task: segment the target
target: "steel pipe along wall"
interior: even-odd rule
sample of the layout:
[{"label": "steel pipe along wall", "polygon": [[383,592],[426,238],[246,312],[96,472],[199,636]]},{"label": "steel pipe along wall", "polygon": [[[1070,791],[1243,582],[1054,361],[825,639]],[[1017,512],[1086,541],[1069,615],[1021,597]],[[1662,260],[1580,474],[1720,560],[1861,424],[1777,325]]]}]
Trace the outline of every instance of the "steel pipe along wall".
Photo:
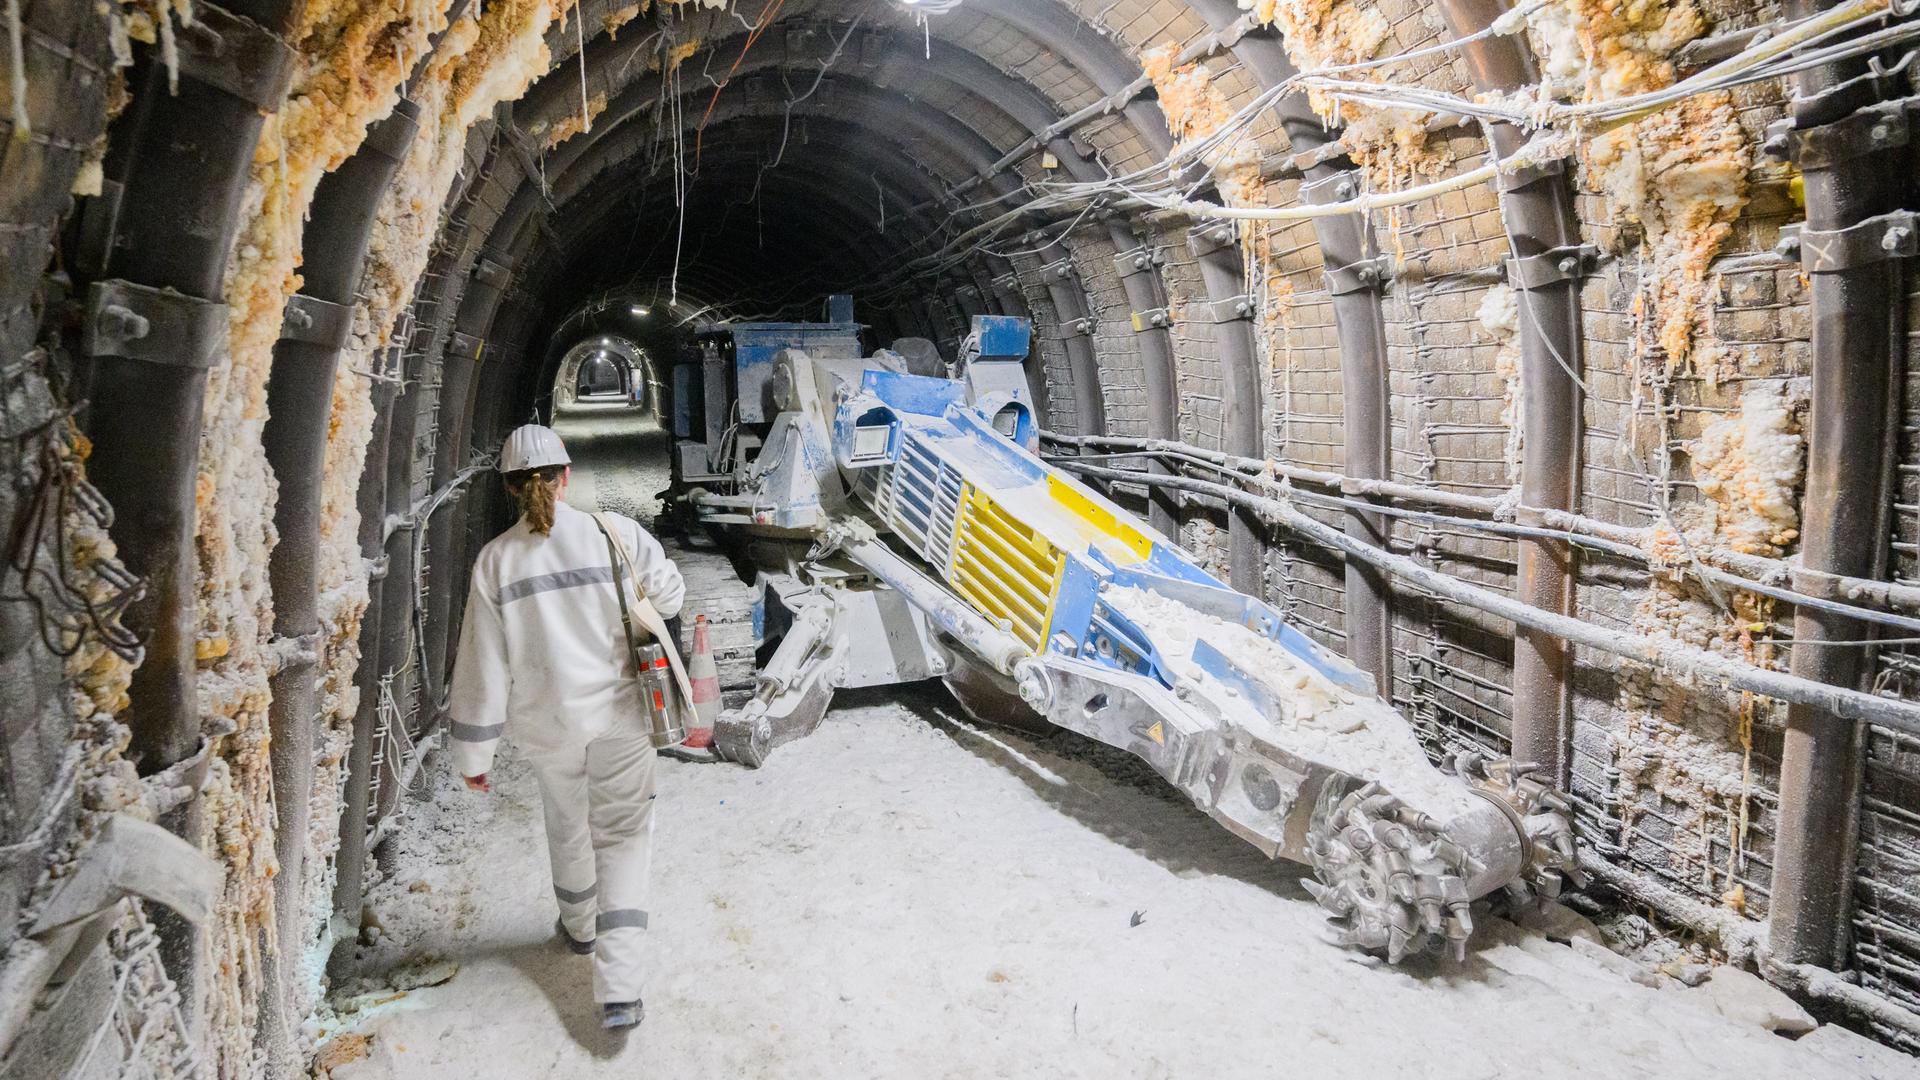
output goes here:
[{"label": "steel pipe along wall", "polygon": [[[850,291],[877,344],[912,335],[952,352],[972,314],[1019,313],[1037,324],[1028,377],[1060,450],[1154,527],[1369,671],[1438,755],[1476,749],[1534,761],[1573,795],[1584,859],[1609,869],[1597,898],[1653,903],[1680,924],[1767,928],[1762,973],[1814,998],[1828,969],[1854,989],[1822,996],[1874,1035],[1914,1046],[1898,1018],[1920,1009],[1920,889],[1889,855],[1920,846],[1901,795],[1920,789],[1899,698],[1920,693],[1920,650],[1891,641],[1918,574],[1910,328],[1914,145],[1904,138],[1908,16],[1812,2],[1734,16],[1678,42],[1623,14],[1583,52],[1553,34],[1561,0],[1514,10],[1497,0],[1358,0],[1367,34],[1317,8],[1210,0],[967,0],[922,22],[898,3],[646,4],[560,0],[314,5],[235,0],[128,45],[118,6],[24,4],[0,207],[11,484],[0,502],[49,528],[12,540],[0,643],[23,690],[0,716],[9,744],[89,749],[7,756],[8,904],[27,904],[62,844],[80,852],[116,810],[144,802],[228,873],[218,917],[198,927],[149,904],[183,1008],[177,1034],[226,1075],[288,1074],[319,970],[351,976],[365,886],[435,724],[472,555],[507,512],[498,486],[469,472],[512,426],[541,413],[590,299],[644,296],[664,327],[697,314],[806,316],[828,291]],[[1554,99],[1586,119],[1550,149],[1496,106],[1513,93]],[[1746,689],[1606,659],[1626,648],[1661,651]],[[1811,17],[1855,19],[1790,62],[1777,51]],[[1355,201],[1425,187],[1424,197],[1369,211]],[[0,1055],[46,1016],[0,1025]],[[22,568],[71,561],[64,590]],[[1258,220],[1262,209],[1303,207],[1310,220]],[[1488,184],[1469,173],[1526,159]],[[1689,182],[1648,180],[1653,159]]]}]

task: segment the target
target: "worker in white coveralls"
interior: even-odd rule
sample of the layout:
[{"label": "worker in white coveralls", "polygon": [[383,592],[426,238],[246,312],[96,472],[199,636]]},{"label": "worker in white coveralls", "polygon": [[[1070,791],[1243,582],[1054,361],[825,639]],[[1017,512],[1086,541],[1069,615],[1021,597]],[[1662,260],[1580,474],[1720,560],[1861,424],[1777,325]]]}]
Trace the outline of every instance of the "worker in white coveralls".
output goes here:
[{"label": "worker in white coveralls", "polygon": [[[511,433],[498,465],[521,512],[519,521],[484,547],[476,562],[451,688],[450,715],[455,762],[470,789],[485,792],[499,739],[508,735],[531,762],[541,788],[560,934],[576,954],[594,956],[594,992],[607,1028],[629,1028],[642,1020],[641,986],[657,763],[628,633],[663,643],[679,676],[680,664],[666,620],[678,616],[686,592],[681,574],[649,532],[624,515],[583,513],[561,502],[570,477],[570,458],[555,431],[530,424]],[[624,608],[615,588],[631,580]]]}]

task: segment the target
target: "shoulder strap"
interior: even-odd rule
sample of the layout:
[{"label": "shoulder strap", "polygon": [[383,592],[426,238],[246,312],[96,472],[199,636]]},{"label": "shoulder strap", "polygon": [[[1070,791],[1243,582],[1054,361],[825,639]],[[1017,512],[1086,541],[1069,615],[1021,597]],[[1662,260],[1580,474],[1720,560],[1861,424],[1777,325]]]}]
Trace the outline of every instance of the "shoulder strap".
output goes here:
[{"label": "shoulder strap", "polygon": [[[615,534],[615,526],[606,513],[594,513],[593,517],[608,541],[610,554],[615,562],[616,589],[620,594],[622,614],[630,645],[634,645],[635,663],[639,663],[637,646],[638,634],[636,627],[643,628],[651,635],[652,640],[663,645],[680,692],[678,702],[681,707],[690,709],[693,696],[691,681],[677,643],[648,597],[641,592],[637,569],[633,562],[633,554]],[[635,602],[629,607],[624,584],[630,581],[635,592]]]},{"label": "shoulder strap", "polygon": [[615,593],[620,607],[623,629],[630,653],[637,670],[640,660],[637,637],[634,628],[632,613],[627,602],[626,578],[630,577],[623,554],[623,546],[617,540],[608,524],[600,514],[593,514],[592,517],[607,543]]}]

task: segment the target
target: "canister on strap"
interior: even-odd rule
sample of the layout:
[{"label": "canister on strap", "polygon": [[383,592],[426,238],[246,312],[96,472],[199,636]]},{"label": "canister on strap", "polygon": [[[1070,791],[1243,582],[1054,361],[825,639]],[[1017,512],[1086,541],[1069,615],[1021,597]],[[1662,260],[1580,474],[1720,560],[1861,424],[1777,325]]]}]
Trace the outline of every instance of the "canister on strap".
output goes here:
[{"label": "canister on strap", "polygon": [[665,650],[659,643],[642,645],[637,651],[641,669],[639,673],[644,700],[643,707],[649,723],[651,742],[656,749],[673,746],[685,740],[687,732],[682,720],[683,710],[678,707],[678,688]]}]

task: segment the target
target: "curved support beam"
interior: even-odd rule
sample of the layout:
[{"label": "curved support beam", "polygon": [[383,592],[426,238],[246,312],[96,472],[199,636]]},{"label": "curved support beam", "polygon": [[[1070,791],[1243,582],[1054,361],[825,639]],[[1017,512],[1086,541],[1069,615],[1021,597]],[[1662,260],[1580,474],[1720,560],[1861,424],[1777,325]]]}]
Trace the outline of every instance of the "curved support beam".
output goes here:
[{"label": "curved support beam", "polygon": [[[1314,219],[1312,227],[1322,254],[1337,337],[1340,343],[1345,474],[1360,480],[1388,479],[1390,469],[1390,419],[1387,349],[1381,291],[1386,285],[1384,272],[1372,262],[1381,254],[1370,225],[1363,215]],[[1347,657],[1374,677],[1379,694],[1392,696],[1391,587],[1387,574],[1362,560],[1346,559],[1344,575],[1344,615]],[[1277,37],[1258,32],[1239,38],[1230,48],[1236,59],[1265,86],[1278,86],[1298,73]],[[1313,112],[1303,92],[1281,96],[1273,109],[1296,152],[1320,149],[1334,138],[1324,121]],[[1322,161],[1308,168],[1299,196],[1307,202],[1331,202],[1351,197],[1359,189],[1359,176],[1350,161]],[[1350,536],[1381,548],[1388,546],[1390,523],[1381,514],[1350,513],[1345,527]],[[1242,17],[1232,0],[1188,0],[1216,32],[1226,32]]]},{"label": "curved support beam", "polygon": [[[87,425],[96,445],[88,467],[92,482],[119,513],[110,532],[129,571],[149,581],[147,596],[128,607],[128,627],[146,636],[146,660],[135,670],[126,720],[131,730],[130,752],[144,774],[159,771],[193,756],[202,738],[195,642],[196,547],[195,493],[207,371],[226,349],[224,307],[199,321],[220,327],[219,340],[204,342],[203,356],[163,356],[141,348],[106,350],[94,359]],[[119,227],[104,275],[161,293],[165,289],[207,308],[220,308],[225,272],[253,154],[265,118],[257,106],[183,72],[176,94],[167,86],[168,72],[153,65],[118,138],[131,139]]]},{"label": "curved support beam", "polygon": [[[968,11],[992,17],[1018,30],[1061,57],[1108,95],[1120,93],[1143,75],[1137,60],[1121,50],[1102,32],[1078,18],[1063,5],[1055,3],[1034,3],[1029,0],[970,0]],[[1172,152],[1174,142],[1169,126],[1157,101],[1137,97],[1121,110],[1132,127],[1154,154],[1163,158]]]},{"label": "curved support beam", "polygon": [[[881,85],[900,75],[907,87],[931,77],[955,86],[991,107],[1023,112],[1038,102],[1038,115],[1027,110],[1022,121],[1037,137],[1061,120],[1059,107],[1039,90],[972,53],[939,39],[872,31],[839,52],[840,76],[872,70]],[[1036,12],[1028,5],[994,13],[1024,31],[1044,30],[1061,35],[1039,43],[1062,54],[1071,65],[1096,68],[1103,74],[1102,87],[1123,88],[1141,77],[1137,65],[1075,18],[1058,9]],[[658,104],[665,91],[663,75],[652,70],[621,87],[601,78],[607,67],[623,72],[636,64],[637,47],[590,49],[589,79],[610,102],[587,139],[617,128]],[[786,49],[746,53],[731,80],[766,68],[795,67],[796,82],[810,83],[834,52],[835,44],[846,31],[841,24],[819,24],[819,33],[790,36]],[[577,114],[577,95],[570,69],[565,80],[556,74],[542,80],[516,114],[516,122],[543,130]],[[1169,151],[1172,143],[1163,115],[1153,101],[1133,101],[1122,113],[1129,124],[1157,154]],[[744,34],[716,41],[683,62],[682,70],[740,55]],[[556,166],[564,170],[567,143]],[[1053,140],[1060,147],[1071,146],[1065,138]],[[687,93],[698,97],[705,84]]]},{"label": "curved support beam", "polygon": [[[1813,379],[1800,560],[1807,570],[1856,577],[1888,577],[1889,509],[1898,497],[1896,430],[1900,423],[1902,343],[1912,331],[1905,317],[1912,261],[1886,257],[1817,262],[1802,254],[1811,280]],[[1780,800],[1769,925],[1772,948],[1780,961],[1838,968],[1847,960],[1865,742],[1863,726],[1821,708],[1796,703],[1788,712],[1781,762]],[[1859,228],[1868,219],[1912,206],[1913,148],[1882,146],[1836,160],[1801,161],[1806,195],[1803,253],[1817,247],[1812,234]],[[1868,78],[1869,60],[1862,58],[1794,75],[1789,147],[1812,146],[1818,136],[1858,131],[1889,83]],[[1791,673],[1848,689],[1865,688],[1873,672],[1872,650],[1841,645],[1871,639],[1875,631],[1866,624],[1800,606],[1795,613]],[[1789,18],[1805,18],[1834,5],[1823,0],[1796,0],[1783,6]]]},{"label": "curved support beam", "polygon": [[[386,663],[380,652],[380,627],[386,602],[384,552],[387,496],[387,454],[391,436],[397,387],[393,379],[376,379],[371,388],[373,423],[357,491],[357,507],[360,514],[359,544],[362,561],[375,569],[369,574],[367,607],[358,638],[360,654],[354,678],[359,697],[353,723],[341,809],[340,842],[332,900],[334,917],[350,928],[358,925],[365,899],[368,825],[372,790],[373,752],[379,709],[380,674]],[[328,961],[328,973],[338,981],[351,971],[356,950],[352,943],[336,949]],[[397,369],[400,349],[390,346],[383,359],[387,369]]]},{"label": "curved support beam", "polygon": [[[1500,206],[1512,250],[1508,277],[1519,293],[1523,395],[1521,500],[1527,507],[1571,511],[1578,509],[1583,416],[1580,376],[1584,369],[1579,298],[1583,261],[1578,252],[1581,236],[1570,183],[1562,170],[1529,170],[1504,188]],[[1517,628],[1512,685],[1512,754],[1516,760],[1535,763],[1558,785],[1566,785],[1571,731],[1573,649],[1564,639],[1535,630]],[[1574,549],[1563,541],[1521,541],[1517,598],[1558,616],[1574,613]],[[1468,43],[1462,48],[1475,85],[1481,91],[1502,93],[1538,82],[1531,58],[1513,38],[1496,36]],[[1503,0],[1439,0],[1451,33],[1462,38],[1484,29],[1507,10]],[[1500,158],[1516,152],[1527,136],[1508,125],[1491,126],[1491,151]]]},{"label": "curved support beam", "polygon": [[[274,518],[278,538],[268,562],[276,640],[292,646],[289,657],[272,677],[269,716],[271,774],[276,812],[275,851],[280,866],[273,883],[280,955],[298,956],[309,915],[301,910],[309,867],[305,865],[313,790],[316,729],[320,721],[315,671],[318,655],[318,561],[321,543],[325,457],[338,359],[351,328],[352,309],[378,205],[417,130],[413,103],[402,101],[388,118],[372,129],[361,151],[319,181],[309,213],[302,290],[288,306],[284,335],[276,344],[267,388],[268,414],[261,445],[279,486]],[[364,836],[342,836],[339,871],[364,877]],[[286,982],[266,990],[283,997],[293,992],[293,964],[279,968]],[[355,796],[349,776],[348,802]]]},{"label": "curved support beam", "polygon": [[[1255,303],[1247,292],[1238,226],[1231,222],[1217,222],[1191,230],[1187,241],[1198,263],[1210,302],[1197,317],[1210,320],[1223,378],[1224,449],[1235,456],[1264,457],[1261,423],[1261,398],[1254,331]],[[1235,589],[1253,596],[1264,596],[1265,526],[1254,512],[1235,504],[1229,507],[1229,582]]]},{"label": "curved support beam", "polygon": [[[436,487],[450,481],[466,464],[474,404],[479,382],[478,373],[486,347],[484,332],[491,323],[511,274],[511,267],[495,253],[482,253],[462,294],[447,348],[442,353],[438,430],[432,472]],[[454,525],[465,490],[455,495],[428,524],[428,549],[439,566],[428,565],[427,654],[434,677],[444,680],[449,669],[453,600],[470,561],[456,541]]]},{"label": "curved support beam", "polygon": [[[820,234],[799,247],[783,246],[773,267],[760,255],[747,221],[736,222],[732,234],[737,242],[712,248],[706,239],[690,236],[679,266],[682,291],[702,291],[701,274],[706,267],[728,266],[733,272],[737,288],[714,295],[751,297],[765,293],[771,270],[783,270],[788,277],[795,268],[816,267],[802,276],[823,283],[821,291],[829,291],[830,270],[846,271],[891,265],[898,253],[879,232],[859,225],[873,209],[862,197],[872,178],[841,158],[789,161],[779,182],[766,181],[767,193],[798,187],[800,192],[786,197],[820,209],[813,224]],[[592,233],[617,230],[616,222],[630,217],[644,220],[657,213],[670,223],[674,212],[664,198],[631,206],[597,198],[591,189],[561,209],[562,219],[537,235],[550,235],[560,242],[542,246],[553,252],[580,250],[574,241],[590,246]],[[647,257],[631,265],[597,267],[604,277],[586,290],[608,287],[604,274],[665,276],[672,272],[676,246],[671,242],[658,244]],[[700,203],[698,197],[689,209],[697,216]],[[544,269],[547,260],[535,261]]]},{"label": "curved support beam", "polygon": [[[743,152],[725,160],[743,167],[737,172],[720,172],[721,178],[739,177],[739,182],[694,186],[690,196],[697,199],[718,192],[750,192],[754,183],[774,184],[792,182],[813,185],[845,212],[821,222],[850,240],[880,237],[876,230],[853,225],[878,214],[869,196],[877,173],[888,178],[884,186],[910,192],[933,189],[933,180],[897,162],[878,158],[869,166],[862,166],[851,154],[830,150],[792,156],[777,170],[758,176],[758,156]],[[611,217],[628,212],[644,215],[659,207],[667,222],[676,211],[669,201],[674,192],[663,186],[648,186],[638,202],[617,199],[621,187],[629,185],[618,159],[598,163],[599,173],[592,182],[558,203],[557,214],[563,219],[573,216],[572,208],[585,207],[593,218]],[[916,216],[908,218],[914,226],[933,234],[943,223],[931,217]],[[876,259],[895,257],[897,246],[874,244],[868,255]],[[865,132],[849,132],[847,146],[872,138]],[[531,210],[530,205],[511,207],[510,217],[518,217],[522,209]],[[608,143],[609,153],[618,147]],[[750,134],[742,142],[753,141]]]},{"label": "curved support beam", "polygon": [[[951,118],[914,108],[911,102],[886,93],[855,86],[843,86],[829,93],[830,81],[823,84],[820,92],[799,107],[805,116],[820,112],[835,120],[848,121],[851,114],[877,121],[871,133],[863,135],[869,145],[878,138],[894,145],[891,153],[874,158],[900,160],[927,159],[926,148],[939,145],[949,151],[941,156],[951,161],[950,174],[963,176],[966,169],[978,170],[991,161],[996,149],[975,132]],[[748,94],[735,96],[731,108],[750,115],[758,105]],[[1010,178],[1001,177],[996,185],[997,194],[1012,196],[1019,188]],[[572,179],[580,174],[575,170],[561,181],[569,186],[582,182]],[[764,104],[785,110],[786,102],[784,98]],[[644,147],[634,146],[635,153]]]}]

